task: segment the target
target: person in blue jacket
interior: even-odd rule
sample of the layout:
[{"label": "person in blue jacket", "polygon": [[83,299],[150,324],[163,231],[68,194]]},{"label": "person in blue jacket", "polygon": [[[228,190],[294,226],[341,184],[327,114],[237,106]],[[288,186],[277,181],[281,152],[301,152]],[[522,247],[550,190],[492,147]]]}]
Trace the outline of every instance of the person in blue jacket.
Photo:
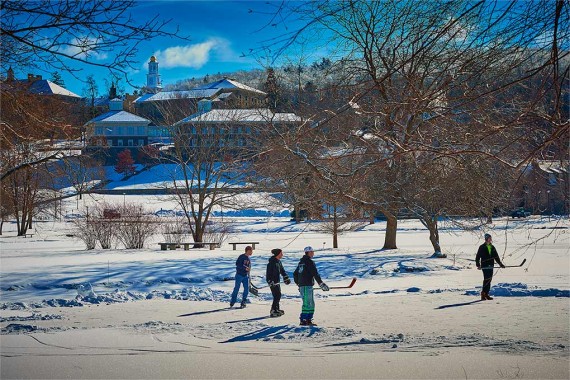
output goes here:
[{"label": "person in blue jacket", "polygon": [[246,246],[245,253],[241,254],[236,261],[236,270],[234,290],[233,290],[230,303],[230,307],[233,307],[237,300],[238,293],[241,285],[243,285],[243,292],[241,304],[241,308],[245,308],[248,294],[249,290],[250,274],[251,264],[250,257],[253,253],[253,250],[251,246]]}]

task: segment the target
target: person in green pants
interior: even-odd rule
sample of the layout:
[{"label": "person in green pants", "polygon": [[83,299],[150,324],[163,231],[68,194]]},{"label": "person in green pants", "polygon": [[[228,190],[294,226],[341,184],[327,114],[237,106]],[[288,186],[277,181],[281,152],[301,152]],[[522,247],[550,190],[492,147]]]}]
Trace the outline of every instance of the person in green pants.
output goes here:
[{"label": "person in green pants", "polygon": [[304,248],[304,255],[301,259],[294,273],[294,281],[299,286],[299,290],[302,298],[302,310],[300,316],[300,325],[305,326],[316,326],[316,324],[312,321],[315,309],[313,288],[315,279],[323,291],[329,291],[329,287],[323,282],[319,274],[316,266],[312,259],[314,256],[314,252],[313,247],[309,246]]}]

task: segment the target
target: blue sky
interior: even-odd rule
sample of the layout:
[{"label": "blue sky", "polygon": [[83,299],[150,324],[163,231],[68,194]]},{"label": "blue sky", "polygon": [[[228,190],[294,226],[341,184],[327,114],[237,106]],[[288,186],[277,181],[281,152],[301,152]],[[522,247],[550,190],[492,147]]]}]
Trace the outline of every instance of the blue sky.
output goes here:
[{"label": "blue sky", "polygon": [[[252,56],[242,56],[252,49],[258,48],[263,40],[277,36],[286,31],[285,24],[279,23],[274,26],[265,27],[271,19],[271,12],[281,3],[262,1],[178,1],[157,0],[153,1],[139,1],[132,14],[142,18],[150,18],[158,14],[161,19],[172,19],[171,25],[173,30],[178,24],[181,34],[190,36],[190,40],[163,38],[139,44],[138,64],[130,75],[132,83],[143,86],[146,82],[147,64],[151,55],[155,55],[159,62],[159,69],[163,85],[173,84],[182,79],[214,74],[263,67]],[[93,74],[97,80],[100,95],[108,93],[103,79],[111,79],[106,70],[83,66],[82,77]],[[65,81],[65,87],[81,96],[86,84],[76,80],[72,76],[61,73]],[[123,81],[121,86],[130,94],[134,89]],[[44,73],[44,78],[49,79],[52,75]]]}]

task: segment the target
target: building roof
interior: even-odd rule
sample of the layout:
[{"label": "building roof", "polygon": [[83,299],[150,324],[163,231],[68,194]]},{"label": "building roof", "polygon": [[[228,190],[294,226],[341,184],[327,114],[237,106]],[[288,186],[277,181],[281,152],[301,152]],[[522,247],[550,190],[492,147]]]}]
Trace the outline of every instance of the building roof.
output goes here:
[{"label": "building roof", "polygon": [[158,101],[166,100],[185,99],[196,99],[209,98],[215,95],[221,89],[191,89],[193,90],[177,91],[166,91],[155,93],[151,93],[145,94],[136,99],[133,103],[138,103]]},{"label": "building roof", "polygon": [[150,120],[143,118],[123,110],[119,111],[111,111],[104,114],[98,116],[91,120],[87,123],[106,122],[134,122],[150,124],[151,122]]},{"label": "building roof", "polygon": [[80,98],[82,97],[50,81],[41,79],[42,80],[37,80],[30,84],[28,90],[30,93],[46,95],[59,95]]},{"label": "building roof", "polygon": [[175,124],[209,122],[211,123],[218,122],[299,122],[303,120],[301,118],[293,113],[274,113],[270,110],[265,108],[263,109],[216,109],[203,113],[198,113],[188,116]]},{"label": "building roof", "polygon": [[266,93],[264,92],[230,79],[225,78],[215,82],[209,83],[202,86],[196,87],[195,90],[204,89],[241,89],[253,92],[260,94],[266,95]]},{"label": "building roof", "polygon": [[568,173],[570,169],[570,165],[568,160],[539,160],[537,163],[541,170],[547,173],[556,173],[554,174]]}]

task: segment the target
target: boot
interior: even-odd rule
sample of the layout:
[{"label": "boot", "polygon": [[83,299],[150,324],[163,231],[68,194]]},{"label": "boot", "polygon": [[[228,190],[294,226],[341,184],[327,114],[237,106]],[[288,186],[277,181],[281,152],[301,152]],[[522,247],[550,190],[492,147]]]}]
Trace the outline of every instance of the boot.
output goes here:
[{"label": "boot", "polygon": [[486,293],[482,291],[481,294],[481,300],[483,301],[487,299],[486,297]]},{"label": "boot", "polygon": [[271,310],[270,313],[270,317],[279,317],[283,315],[277,310]]},{"label": "boot", "polygon": [[303,319],[300,320],[300,325],[303,326],[307,326],[308,324],[307,320]]},{"label": "boot", "polygon": [[486,292],[485,295],[486,300],[493,300],[493,297],[489,296],[488,292],[487,294]]},{"label": "boot", "polygon": [[308,319],[307,321],[307,325],[310,326],[317,326],[317,324],[313,323],[312,319]]},{"label": "boot", "polygon": [[276,311],[278,312],[282,315],[286,314],[285,313],[283,310],[279,309]]}]

